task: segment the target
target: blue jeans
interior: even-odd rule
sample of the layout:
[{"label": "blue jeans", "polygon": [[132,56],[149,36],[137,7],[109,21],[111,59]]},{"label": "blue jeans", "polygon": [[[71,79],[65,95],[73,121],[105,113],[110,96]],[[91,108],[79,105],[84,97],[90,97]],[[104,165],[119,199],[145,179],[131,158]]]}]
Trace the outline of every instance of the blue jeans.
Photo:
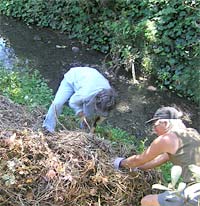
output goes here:
[{"label": "blue jeans", "polygon": [[63,106],[70,98],[73,95],[74,91],[74,90],[71,85],[67,82],[66,78],[63,78],[63,79],[61,82],[57,92],[55,96],[54,100],[51,105],[46,116],[42,126],[43,127],[49,131],[49,132],[53,133],[55,130],[56,125],[57,121],[57,119],[62,112]]},{"label": "blue jeans", "polygon": [[198,206],[198,199],[200,198],[199,196],[194,198],[195,199],[186,200],[185,201],[183,197],[178,197],[175,193],[170,191],[167,191],[158,195],[158,201],[160,205],[161,206]]}]

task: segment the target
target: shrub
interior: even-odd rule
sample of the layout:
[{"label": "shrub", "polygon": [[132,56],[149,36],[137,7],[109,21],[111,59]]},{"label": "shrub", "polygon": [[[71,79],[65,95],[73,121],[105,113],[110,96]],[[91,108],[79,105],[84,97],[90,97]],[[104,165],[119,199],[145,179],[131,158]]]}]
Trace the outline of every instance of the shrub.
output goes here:
[{"label": "shrub", "polygon": [[136,70],[139,70],[147,76],[155,76],[160,87],[166,87],[182,96],[188,97],[198,103],[200,99],[200,95],[199,91],[200,85],[199,78],[200,76],[198,67],[199,63],[199,15],[198,11],[199,5],[199,1],[189,0],[184,1],[180,0],[145,0],[141,1],[137,0],[134,1],[130,0],[68,0],[54,0],[50,1],[44,0],[1,0],[0,5],[0,12],[6,15],[16,17],[22,19],[28,24],[34,23],[39,26],[52,28],[67,32],[72,38],[76,37],[86,44],[90,44],[92,48],[111,54],[111,64],[113,68],[117,68],[122,67],[131,70],[132,62],[136,64]]}]

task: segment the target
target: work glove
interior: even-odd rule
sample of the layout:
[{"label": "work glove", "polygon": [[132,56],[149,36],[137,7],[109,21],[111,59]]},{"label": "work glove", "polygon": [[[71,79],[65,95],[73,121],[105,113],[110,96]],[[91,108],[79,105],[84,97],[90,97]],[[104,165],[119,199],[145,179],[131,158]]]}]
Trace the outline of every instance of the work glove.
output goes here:
[{"label": "work glove", "polygon": [[[120,170],[120,167],[121,161],[125,159],[126,158],[118,157],[114,160],[114,167],[116,170]],[[136,167],[134,168],[130,168],[130,172],[137,172],[140,170]]]},{"label": "work glove", "polygon": [[121,169],[120,168],[121,161],[125,159],[126,158],[121,157],[117,157],[114,161],[114,168],[117,170]]}]

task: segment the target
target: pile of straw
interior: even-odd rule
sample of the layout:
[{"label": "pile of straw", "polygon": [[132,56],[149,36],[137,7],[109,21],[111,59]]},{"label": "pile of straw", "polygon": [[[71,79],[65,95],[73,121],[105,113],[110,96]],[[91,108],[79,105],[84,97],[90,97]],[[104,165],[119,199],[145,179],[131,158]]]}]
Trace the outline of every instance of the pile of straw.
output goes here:
[{"label": "pile of straw", "polygon": [[[94,135],[81,132],[64,131],[57,133],[53,136],[46,136],[39,132],[28,129],[20,129],[18,125],[16,129],[0,129],[0,205],[9,206],[135,206],[140,205],[140,199],[146,194],[151,192],[151,185],[158,181],[158,175],[155,171],[147,172],[138,171],[134,172],[125,171],[121,172],[113,170],[112,161],[118,154],[129,155],[130,150],[123,145],[113,145],[110,141],[102,139]],[[23,121],[18,121],[23,124]]]},{"label": "pile of straw", "polygon": [[43,113],[41,109],[35,109],[32,111],[29,109],[20,105],[14,103],[9,99],[1,95],[0,96],[0,129],[15,129],[30,128],[35,130],[41,125],[42,117]]}]

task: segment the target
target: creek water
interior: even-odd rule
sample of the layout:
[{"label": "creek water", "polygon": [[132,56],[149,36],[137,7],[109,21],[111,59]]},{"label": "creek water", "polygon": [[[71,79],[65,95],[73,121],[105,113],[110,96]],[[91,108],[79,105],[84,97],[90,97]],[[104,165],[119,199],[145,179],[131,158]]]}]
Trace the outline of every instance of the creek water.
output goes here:
[{"label": "creek water", "polygon": [[60,81],[63,77],[63,74],[73,65],[98,65],[104,60],[104,55],[97,51],[91,50],[86,47],[82,46],[80,42],[71,39],[65,34],[52,30],[44,28],[40,28],[35,26],[28,26],[21,21],[11,18],[4,16],[0,16],[0,63],[4,65],[7,69],[12,69],[14,65],[18,64],[18,68],[23,67],[30,67],[39,70],[43,77],[48,80],[49,86],[55,91]]},{"label": "creek water", "polygon": [[[17,65],[19,69],[25,67],[31,68],[39,70],[43,77],[48,80],[48,84],[55,92],[64,74],[71,66],[76,64],[78,65],[101,66],[104,59],[104,55],[96,51],[88,49],[87,46],[83,46],[79,41],[72,40],[65,34],[50,29],[33,26],[28,26],[21,21],[3,16],[0,16],[0,63],[4,65],[7,69],[12,69],[14,65]],[[107,122],[113,126],[124,130],[134,135],[139,138],[142,138],[149,135],[148,130],[145,129],[144,124],[145,121],[152,117],[153,113],[161,106],[175,106],[183,111],[187,120],[188,125],[197,129],[200,131],[199,116],[199,106],[184,98],[180,98],[174,93],[167,91],[160,91],[154,86],[146,84],[133,85],[131,81],[117,78],[110,78],[111,82],[117,91],[119,96],[118,100],[118,104],[114,112],[110,116]]]}]

